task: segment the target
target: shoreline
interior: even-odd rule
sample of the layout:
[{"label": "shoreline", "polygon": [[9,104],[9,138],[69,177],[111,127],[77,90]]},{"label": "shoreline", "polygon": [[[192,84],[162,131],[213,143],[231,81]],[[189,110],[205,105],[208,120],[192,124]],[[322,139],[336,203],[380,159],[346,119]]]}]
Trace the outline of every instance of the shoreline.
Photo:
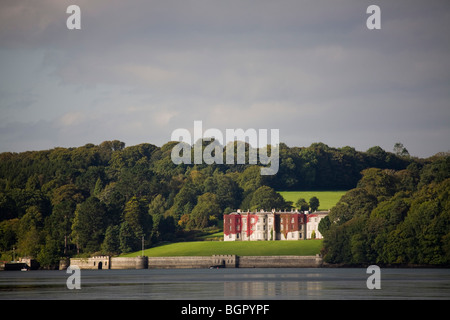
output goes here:
[{"label": "shoreline", "polygon": [[27,270],[65,270],[70,266],[76,266],[81,269],[86,270],[101,270],[110,269],[114,270],[127,269],[199,269],[232,268],[343,268],[366,268],[372,265],[376,265],[381,268],[398,269],[449,269],[450,265],[399,264],[333,264],[325,262],[320,255],[310,256],[283,255],[277,256],[249,256],[227,255],[214,255],[210,256],[186,256],[152,257],[145,256],[133,257],[124,257],[96,256],[88,258],[69,258],[60,260],[59,268],[41,268],[35,263],[31,263],[31,266],[24,263],[8,263],[4,264],[0,271]]},{"label": "shoreline", "polygon": [[227,255],[213,255],[211,256],[183,256],[161,257],[149,257],[145,256],[135,257],[121,257],[99,256],[81,259],[77,258],[68,259],[61,261],[59,269],[65,269],[71,265],[76,265],[81,269],[161,269],[174,268],[179,269],[208,268],[293,268],[318,267],[322,265],[322,259],[319,255],[311,256],[249,256]]}]

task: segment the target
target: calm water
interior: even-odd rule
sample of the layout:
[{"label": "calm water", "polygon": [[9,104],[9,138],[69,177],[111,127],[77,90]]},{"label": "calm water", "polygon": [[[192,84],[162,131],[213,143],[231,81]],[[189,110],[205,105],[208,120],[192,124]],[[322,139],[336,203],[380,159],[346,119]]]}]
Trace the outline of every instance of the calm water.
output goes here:
[{"label": "calm water", "polygon": [[59,299],[69,300],[74,299],[156,299],[160,300],[189,299],[201,300],[224,299],[240,300],[247,299],[271,300],[315,299],[450,299],[450,269],[381,269],[381,289],[368,290],[366,283],[368,276],[365,268],[322,269],[310,268],[293,269],[218,269],[120,270],[81,270],[81,289],[68,290],[66,280],[70,275],[63,271],[0,271],[0,299],[31,299],[36,300]]}]

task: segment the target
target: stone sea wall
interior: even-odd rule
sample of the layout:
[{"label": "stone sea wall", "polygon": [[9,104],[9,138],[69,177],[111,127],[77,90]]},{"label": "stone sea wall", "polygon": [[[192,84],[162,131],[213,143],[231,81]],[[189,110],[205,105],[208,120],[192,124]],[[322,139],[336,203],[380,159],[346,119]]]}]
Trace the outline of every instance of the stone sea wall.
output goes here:
[{"label": "stone sea wall", "polygon": [[[225,255],[215,255],[211,256],[197,256],[163,257],[135,257],[131,258],[125,257],[118,257],[100,256],[82,259],[78,258],[74,258],[70,259],[70,265],[76,265],[81,269],[160,269],[169,268],[173,269],[178,268],[289,268],[318,267],[322,267],[322,258],[319,256],[247,256]],[[66,268],[68,264],[61,264],[60,270]]]},{"label": "stone sea wall", "polygon": [[320,267],[322,264],[322,258],[318,256],[243,256],[239,258],[239,267],[242,268],[291,268],[314,267]]},{"label": "stone sea wall", "polygon": [[135,257],[131,258],[127,257],[112,257],[111,260],[111,269],[147,269],[148,267],[148,258],[146,257]]}]

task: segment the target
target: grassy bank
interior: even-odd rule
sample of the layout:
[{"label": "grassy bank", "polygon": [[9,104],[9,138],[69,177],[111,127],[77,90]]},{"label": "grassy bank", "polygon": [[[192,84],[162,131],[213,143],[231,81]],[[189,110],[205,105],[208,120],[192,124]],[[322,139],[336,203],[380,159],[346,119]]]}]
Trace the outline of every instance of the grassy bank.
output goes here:
[{"label": "grassy bank", "polygon": [[319,210],[330,210],[340,199],[347,191],[278,191],[286,201],[292,201],[294,205],[298,199],[303,198],[308,202],[314,195],[318,198],[320,203]]},{"label": "grassy bank", "polygon": [[[263,256],[286,255],[314,255],[319,253],[322,245],[322,240],[306,240],[302,241],[241,241],[237,242],[209,241],[182,242],[167,244],[144,250],[144,255],[152,257],[177,256],[209,256],[217,254],[233,254],[241,256]],[[127,257],[142,256],[142,250],[122,256]]]}]

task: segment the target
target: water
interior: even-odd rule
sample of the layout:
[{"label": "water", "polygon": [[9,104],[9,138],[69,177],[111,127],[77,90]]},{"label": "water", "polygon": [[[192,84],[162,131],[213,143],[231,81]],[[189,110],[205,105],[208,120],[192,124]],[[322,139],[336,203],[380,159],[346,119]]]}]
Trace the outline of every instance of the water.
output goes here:
[{"label": "water", "polygon": [[372,299],[450,299],[450,269],[381,269],[381,289],[368,290],[366,283],[368,276],[365,268],[353,268],[249,269],[237,268],[239,269],[159,269],[137,270],[81,270],[81,289],[68,290],[66,282],[70,275],[64,271],[46,271],[42,270],[25,272],[17,271],[0,271],[0,299],[63,300],[91,300],[95,299],[110,300],[118,299],[191,300],[314,300],[345,299],[351,300]]}]

